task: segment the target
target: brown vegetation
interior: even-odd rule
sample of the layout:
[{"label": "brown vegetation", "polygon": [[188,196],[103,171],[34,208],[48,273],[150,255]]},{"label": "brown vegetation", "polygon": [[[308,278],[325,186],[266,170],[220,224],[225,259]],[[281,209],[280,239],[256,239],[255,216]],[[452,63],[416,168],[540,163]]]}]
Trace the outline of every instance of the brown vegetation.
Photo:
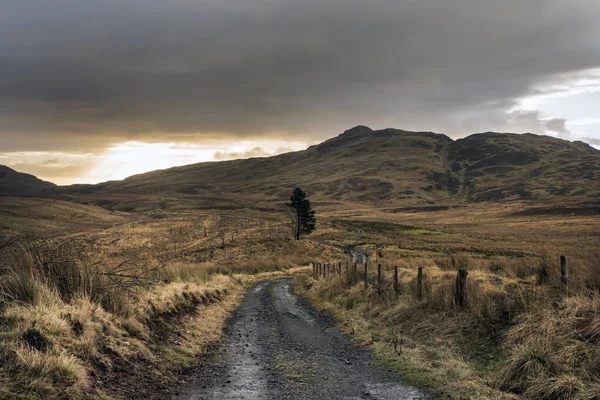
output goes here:
[{"label": "brown vegetation", "polygon": [[302,151],[265,158],[202,163],[146,173],[125,179],[96,185],[77,185],[52,189],[47,193],[103,206],[111,210],[142,211],[158,206],[169,210],[182,208],[236,210],[247,208],[276,211],[287,197],[290,188],[298,186],[306,190],[315,208],[342,208],[381,207],[395,208],[411,206],[449,206],[494,201],[524,200],[533,203],[589,203],[596,206],[600,190],[596,184],[600,178],[600,151],[582,142],[571,142],[547,136],[500,133],[482,133],[454,141],[445,135],[428,132],[412,132],[395,129],[372,130],[364,126],[357,126],[331,139]]},{"label": "brown vegetation", "polygon": [[[446,237],[447,233],[432,234],[407,226],[364,221],[352,223],[364,230],[363,243],[354,248],[370,253],[369,288],[365,289],[363,283],[363,265],[358,267],[358,277],[354,277],[353,268],[345,269],[340,277],[336,272],[327,279],[313,275],[306,278],[299,286],[315,304],[331,311],[340,318],[342,329],[364,345],[370,346],[386,364],[396,367],[410,380],[435,392],[460,398],[509,398],[520,395],[530,399],[596,399],[600,391],[598,363],[598,340],[600,336],[600,312],[598,298],[600,291],[600,253],[584,239],[571,248],[540,249],[544,239],[551,243],[568,232],[568,221],[563,220],[562,233],[556,216],[553,234],[541,235],[545,226],[527,228],[538,231],[525,245],[515,246],[513,254],[506,255],[506,242],[485,248],[482,242],[463,234],[460,248]],[[456,281],[458,268],[468,268],[467,303],[461,308],[456,301]],[[559,262],[561,254],[569,254],[568,296],[563,291]],[[424,270],[422,300],[417,296],[417,267]],[[399,295],[394,289],[394,265],[399,267]],[[383,284],[378,286],[377,264],[383,264]],[[451,252],[434,251],[440,243],[455,249]],[[505,232],[494,232],[498,236],[510,236]],[[408,246],[394,246],[399,241]]]},{"label": "brown vegetation", "polygon": [[[333,251],[280,237],[284,225],[278,221],[214,215],[140,216],[127,222],[89,230],[72,223],[73,233],[53,238],[15,236],[0,243],[0,399],[117,397],[128,398],[134,393],[150,398],[166,397],[170,386],[181,379],[177,371],[196,362],[196,356],[219,338],[226,318],[251,282],[276,274],[288,274],[290,268],[320,254],[333,255]],[[29,222],[28,215],[18,217]]]},{"label": "brown vegetation", "polygon": [[[305,151],[275,157],[191,165],[143,174],[122,181],[51,189],[46,199],[0,198],[0,244],[23,238],[0,249],[0,398],[79,397],[101,396],[126,397],[132,391],[157,396],[156,387],[166,389],[179,378],[177,369],[192,362],[210,341],[217,339],[229,310],[236,304],[247,282],[309,262],[347,262],[347,250],[369,253],[371,261],[384,266],[384,285],[378,292],[340,278],[327,280],[308,278],[302,284],[311,300],[341,316],[345,330],[372,348],[381,358],[424,386],[459,398],[524,397],[554,399],[595,399],[599,393],[598,312],[600,222],[598,210],[600,152],[584,144],[534,135],[482,134],[455,141],[443,135],[357,127]],[[305,187],[320,220],[310,240],[292,241],[283,204],[291,187]],[[458,267],[469,269],[467,307],[457,307],[453,291]],[[560,255],[566,255],[569,263],[569,292],[562,293],[558,263]],[[415,298],[417,268],[424,268],[423,299]],[[391,283],[394,265],[400,268],[400,294],[397,299]],[[157,385],[146,392],[137,383],[146,375]]]}]

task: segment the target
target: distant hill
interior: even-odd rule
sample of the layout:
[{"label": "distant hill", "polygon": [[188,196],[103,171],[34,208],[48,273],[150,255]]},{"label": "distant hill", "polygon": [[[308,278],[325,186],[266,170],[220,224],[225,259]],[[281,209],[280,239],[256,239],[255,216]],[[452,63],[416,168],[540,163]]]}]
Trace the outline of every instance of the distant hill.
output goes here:
[{"label": "distant hill", "polygon": [[448,148],[448,164],[452,173],[458,176],[462,183],[463,190],[467,200],[476,201],[484,201],[511,198],[529,198],[533,199],[558,198],[570,199],[579,198],[598,199],[600,192],[600,151],[583,142],[571,142],[546,136],[527,134],[512,134],[488,132],[474,135],[454,141]]},{"label": "distant hill", "polygon": [[50,237],[75,233],[97,228],[104,228],[131,220],[131,216],[124,213],[109,211],[103,208],[90,205],[80,204],[69,201],[29,197],[0,197],[0,244],[7,238],[18,235],[30,235]]},{"label": "distant hill", "polygon": [[357,126],[333,138],[305,150],[264,158],[202,163],[151,172],[97,185],[77,185],[53,189],[57,193],[92,195],[179,195],[188,198],[220,199],[225,198],[243,200],[248,197],[267,202],[282,202],[294,186],[299,186],[308,192],[311,200],[323,202],[355,202],[384,207],[408,204],[441,204],[523,199],[553,203],[568,201],[597,201],[600,195],[600,151],[582,142],[571,142],[551,137],[529,134],[481,133],[457,140],[431,132],[412,132],[394,129],[373,130],[364,126]]},{"label": "distant hill", "polygon": [[40,195],[43,190],[52,188],[57,186],[54,183],[43,181],[32,175],[18,172],[6,166],[0,165],[0,196],[25,196]]}]

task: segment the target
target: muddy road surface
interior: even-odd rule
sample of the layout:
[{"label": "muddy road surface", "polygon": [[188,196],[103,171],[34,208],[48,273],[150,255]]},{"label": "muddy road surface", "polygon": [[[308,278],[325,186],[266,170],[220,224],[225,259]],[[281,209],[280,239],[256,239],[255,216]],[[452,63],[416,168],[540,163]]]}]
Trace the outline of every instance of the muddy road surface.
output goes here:
[{"label": "muddy road surface", "polygon": [[232,316],[226,332],[225,340],[208,362],[196,371],[192,382],[173,398],[178,400],[221,399],[390,399],[423,399],[428,397],[421,390],[399,383],[398,375],[376,368],[372,355],[368,351],[358,348],[337,331],[331,318],[316,310],[305,300],[293,294],[291,278],[262,282],[251,288],[244,302]]}]

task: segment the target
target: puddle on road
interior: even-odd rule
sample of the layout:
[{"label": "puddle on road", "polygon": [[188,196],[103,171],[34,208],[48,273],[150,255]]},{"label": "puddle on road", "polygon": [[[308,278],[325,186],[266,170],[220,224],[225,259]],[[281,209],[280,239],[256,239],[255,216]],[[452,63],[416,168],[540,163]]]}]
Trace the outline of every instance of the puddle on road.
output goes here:
[{"label": "puddle on road", "polygon": [[379,400],[421,400],[428,399],[428,396],[423,392],[416,388],[409,387],[391,383],[367,383],[365,393],[361,396],[347,396],[340,399],[341,400],[362,400],[366,399]]},{"label": "puddle on road", "polygon": [[387,400],[395,399],[410,400],[417,400],[426,399],[427,397],[424,392],[420,391],[419,389],[407,386],[403,386],[392,383],[366,383],[366,392],[370,399]]}]

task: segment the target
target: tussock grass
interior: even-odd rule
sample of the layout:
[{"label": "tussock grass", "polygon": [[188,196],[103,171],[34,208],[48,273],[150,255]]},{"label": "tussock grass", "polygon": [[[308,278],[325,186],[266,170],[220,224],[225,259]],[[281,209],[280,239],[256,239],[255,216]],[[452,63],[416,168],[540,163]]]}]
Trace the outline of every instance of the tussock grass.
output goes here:
[{"label": "tussock grass", "polygon": [[[337,315],[342,322],[342,328],[360,343],[371,347],[385,363],[396,367],[411,381],[436,392],[466,398],[481,399],[511,398],[519,395],[529,399],[597,399],[600,387],[600,301],[596,277],[600,276],[595,251],[579,257],[569,257],[570,276],[568,297],[562,293],[558,253],[545,249],[539,257],[517,258],[495,256],[487,258],[458,254],[440,255],[405,258],[397,257],[395,248],[383,246],[378,261],[384,263],[383,285],[377,288],[376,265],[369,265],[369,289],[364,289],[362,265],[358,270],[358,281],[352,273],[327,279],[307,277],[300,285],[313,302]],[[468,268],[468,302],[464,308],[459,308],[454,300],[457,268]],[[416,282],[416,267],[424,268],[423,299],[417,300]],[[400,294],[396,296],[392,285],[394,264],[399,266]],[[547,272],[543,280],[538,279],[542,266]]]},{"label": "tussock grass", "polygon": [[[236,243],[227,243],[226,250],[215,248],[213,260],[194,262],[186,256],[185,250],[167,254],[163,259],[155,256],[165,250],[164,245],[151,250],[143,246],[133,253],[133,244],[128,244],[125,252],[115,252],[119,247],[109,243],[111,253],[106,252],[108,247],[98,247],[99,235],[91,240],[83,238],[21,240],[0,250],[0,398],[101,398],[109,392],[122,397],[130,396],[132,389],[122,375],[124,366],[132,362],[146,365],[147,373],[160,381],[176,380],[173,370],[192,363],[209,342],[218,339],[229,311],[240,299],[244,289],[254,280],[285,271],[319,252],[303,242],[297,243],[282,239],[268,238],[261,240],[252,237]],[[98,386],[97,377],[103,377],[110,387]],[[200,237],[201,246],[212,239]],[[145,231],[137,227],[138,235]],[[150,228],[145,234],[154,233]],[[112,374],[120,374],[117,380]]]},{"label": "tussock grass", "polygon": [[3,278],[0,282],[0,295],[8,300],[32,305],[47,304],[59,302],[69,302],[75,298],[87,298],[102,305],[106,310],[123,315],[128,314],[127,294],[125,288],[126,282],[120,285],[108,276],[103,274],[104,270],[85,255],[83,247],[77,241],[69,241],[55,245],[45,240],[27,244],[20,243],[15,248],[7,249],[3,252],[2,262]]},{"label": "tussock grass", "polygon": [[[371,289],[363,289],[361,269],[358,283],[343,277],[325,281],[308,278],[303,284],[310,299],[340,316],[344,330],[375,351],[385,364],[403,371],[408,378],[422,386],[463,398],[596,399],[599,392],[597,296],[600,280],[600,254],[596,249],[599,238],[597,216],[572,215],[508,217],[528,205],[516,202],[480,205],[430,212],[387,212],[383,209],[336,203],[319,205],[320,225],[309,241],[288,241],[285,223],[274,219],[274,214],[255,211],[197,213],[179,200],[170,200],[167,211],[108,214],[101,209],[93,225],[65,220],[58,212],[49,219],[29,218],[29,212],[9,224],[9,236],[20,230],[67,235],[60,238],[25,243],[0,250],[0,398],[59,398],[128,397],[133,390],[124,378],[113,379],[127,365],[144,364],[144,373],[154,381],[167,382],[177,379],[170,371],[194,360],[210,340],[217,340],[229,311],[235,306],[247,284],[262,277],[286,273],[290,267],[314,262],[347,262],[339,249],[343,246],[366,252],[385,267],[381,295],[374,289],[376,266],[370,268]],[[146,275],[152,285],[118,285],[102,273],[123,262],[135,263],[140,270],[163,266]],[[458,309],[454,302],[455,273],[460,266],[469,269],[467,309]],[[567,255],[569,266],[569,297],[565,300],[560,288],[559,255]],[[400,266],[401,294],[397,299],[392,289],[392,266]],[[424,267],[423,300],[416,300],[416,267]],[[121,387],[97,386],[98,375],[107,382],[124,382]],[[151,195],[138,210],[155,208],[157,199]],[[356,227],[324,221],[325,214],[333,219],[351,221]],[[41,216],[48,214],[56,204],[47,202]],[[57,251],[58,243],[71,243]],[[115,199],[128,204],[131,198]]]},{"label": "tussock grass", "polygon": [[563,300],[553,307],[545,307],[539,304],[521,317],[520,321],[507,332],[504,344],[508,356],[507,361],[500,374],[500,387],[518,393],[523,393],[531,398],[561,399],[565,398],[582,399],[595,398],[589,397],[591,388],[595,388],[598,396],[600,372],[598,367],[600,336],[600,312],[598,298],[576,295]]}]

